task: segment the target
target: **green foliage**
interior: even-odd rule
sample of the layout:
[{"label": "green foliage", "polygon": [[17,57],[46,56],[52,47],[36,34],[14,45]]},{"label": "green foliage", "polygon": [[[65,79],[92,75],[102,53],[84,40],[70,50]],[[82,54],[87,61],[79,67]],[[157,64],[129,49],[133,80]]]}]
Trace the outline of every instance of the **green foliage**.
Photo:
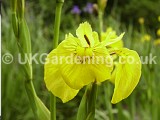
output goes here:
[{"label": "green foliage", "polygon": [[119,4],[117,6],[117,10],[120,10],[122,15],[122,19],[124,22],[128,22],[133,21],[133,23],[136,25],[138,25],[134,23],[138,23],[138,18],[140,17],[144,17],[146,23],[152,28],[158,24],[157,19],[157,18],[160,14],[159,6],[160,4],[160,0],[122,0],[124,1],[119,1]]}]

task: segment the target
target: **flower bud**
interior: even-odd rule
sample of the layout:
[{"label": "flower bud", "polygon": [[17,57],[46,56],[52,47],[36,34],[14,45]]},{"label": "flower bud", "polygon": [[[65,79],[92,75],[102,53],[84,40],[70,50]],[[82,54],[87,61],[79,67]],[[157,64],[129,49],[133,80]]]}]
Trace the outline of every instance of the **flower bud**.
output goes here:
[{"label": "flower bud", "polygon": [[138,20],[139,24],[144,24],[144,18],[142,17],[141,16]]},{"label": "flower bud", "polygon": [[160,23],[160,16],[158,16],[158,20]]},{"label": "flower bud", "polygon": [[154,44],[155,46],[160,45],[160,39],[156,39],[155,41],[154,39]]},{"label": "flower bud", "polygon": [[157,31],[157,36],[160,36],[160,27]]},{"label": "flower bud", "polygon": [[105,8],[107,3],[107,0],[98,0],[98,7],[100,11],[104,11]]}]

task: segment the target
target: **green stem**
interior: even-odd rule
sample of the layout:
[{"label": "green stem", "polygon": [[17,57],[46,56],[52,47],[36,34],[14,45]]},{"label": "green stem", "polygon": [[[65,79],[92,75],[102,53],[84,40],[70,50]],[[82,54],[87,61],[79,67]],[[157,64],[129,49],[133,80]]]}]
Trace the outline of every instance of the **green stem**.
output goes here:
[{"label": "green stem", "polygon": [[136,105],[135,102],[136,100],[135,99],[136,97],[134,92],[131,97],[131,114],[132,120],[135,120],[136,109]]},{"label": "green stem", "polygon": [[[54,37],[53,44],[53,48],[56,48],[58,45],[59,37],[59,33],[60,29],[59,31],[60,28],[61,14],[62,7],[64,2],[64,0],[57,0],[56,3],[56,11],[55,16],[54,31]],[[51,92],[50,95],[50,106],[51,116],[51,120],[56,120],[56,98]]]},{"label": "green stem", "polygon": [[56,98],[51,92],[50,95],[50,108],[51,116],[51,120],[56,120]]},{"label": "green stem", "polygon": [[95,118],[95,107],[96,103],[97,93],[98,87],[96,83],[94,83],[90,85],[90,89],[88,89],[89,91],[88,99],[86,100],[88,100],[87,103],[88,101],[87,106],[87,116],[86,120],[94,120]]},{"label": "green stem", "polygon": [[38,97],[35,91],[32,81],[33,76],[32,73],[32,64],[28,63],[32,60],[31,59],[29,55],[30,53],[31,55],[31,42],[29,30],[26,22],[24,16],[24,12],[25,0],[13,0],[11,1],[12,5],[12,20],[13,30],[17,39],[17,44],[23,60],[27,58],[24,57],[27,52],[27,54],[28,60],[26,64],[22,64],[22,66],[26,75],[25,83],[25,87],[29,100],[32,109],[35,117],[35,120],[49,120],[49,118],[50,114],[48,110],[41,100]]},{"label": "green stem", "polygon": [[89,96],[88,109],[88,113],[93,112],[94,115],[95,113],[95,107],[97,95],[97,91],[98,87],[96,83],[93,83],[91,86],[91,91]]},{"label": "green stem", "polygon": [[103,30],[103,13],[100,9],[98,14],[99,22],[99,35],[100,39],[99,37],[101,43],[101,34]]},{"label": "green stem", "polygon": [[104,83],[104,87],[103,85],[105,96],[104,94],[105,100],[106,109],[108,109],[108,112],[110,120],[114,120],[113,115],[112,109],[112,105],[110,101],[110,93],[111,95],[110,87],[108,83],[107,81],[105,85]]},{"label": "green stem", "polygon": [[156,88],[155,80],[155,76],[154,72],[155,72],[153,65],[150,69],[150,77],[149,75],[150,79],[149,79],[151,82],[151,87],[150,85],[151,89],[151,103],[152,101],[151,107],[152,119],[154,120],[158,120],[158,116],[159,112],[158,113],[158,108],[157,105],[158,107],[157,101],[156,97],[157,99],[157,93],[153,91],[157,91]]},{"label": "green stem", "polygon": [[118,120],[124,120],[123,113],[122,103],[121,102],[117,104],[118,110]]},{"label": "green stem", "polygon": [[90,86],[87,86],[85,90],[85,92],[83,96],[79,106],[76,120],[85,120],[87,117],[88,111],[88,107],[87,109],[88,105],[87,107],[88,102],[87,99],[90,92],[90,88],[88,91],[88,87]]},{"label": "green stem", "polygon": [[54,37],[53,44],[53,48],[56,48],[58,46],[59,36],[60,23],[61,19],[61,12],[64,1],[62,0],[57,0],[56,7],[55,19],[54,28]]},{"label": "green stem", "polygon": [[11,8],[13,13],[16,13],[17,4],[17,0],[11,0]]},{"label": "green stem", "polygon": [[24,12],[25,0],[17,0],[17,7],[18,11],[17,11],[19,19],[24,19]]}]

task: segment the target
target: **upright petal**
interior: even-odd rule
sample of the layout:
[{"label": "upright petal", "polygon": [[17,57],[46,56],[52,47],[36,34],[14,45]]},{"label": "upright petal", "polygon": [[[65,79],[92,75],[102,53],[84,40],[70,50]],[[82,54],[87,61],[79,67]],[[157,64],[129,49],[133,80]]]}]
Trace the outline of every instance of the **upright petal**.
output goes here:
[{"label": "upright petal", "polygon": [[57,51],[56,49],[52,51],[48,54],[47,59],[45,65],[44,72],[45,70],[44,77],[45,83],[48,90],[52,92],[55,96],[60,98],[64,103],[72,99],[77,95],[78,91],[78,90],[73,89],[68,86],[63,79],[60,72],[59,68],[60,60],[55,58],[56,57],[58,57]]},{"label": "upright petal", "polygon": [[120,57],[121,59],[120,64],[119,62],[116,69],[115,82],[115,86],[113,95],[111,103],[112,102],[114,104],[122,100],[123,99],[127,98],[132,92],[137,85],[140,79],[141,73],[141,63],[139,55],[135,51],[124,48],[122,49],[116,51],[116,52]]},{"label": "upright petal", "polygon": [[98,33],[94,31],[93,33],[92,31],[92,35],[94,40],[94,46],[95,46],[100,43]]},{"label": "upright petal", "polygon": [[83,47],[90,47],[88,46],[93,47],[94,45],[94,40],[92,34],[92,29],[89,23],[87,22],[85,22],[81,24],[80,25],[76,31],[76,34],[80,40],[82,48]]},{"label": "upright petal", "polygon": [[70,37],[75,37],[70,33],[65,35],[65,39],[69,38]]},{"label": "upright petal", "polygon": [[56,48],[58,52],[57,53],[58,55],[62,57],[65,56],[69,56],[76,53],[76,50],[77,46],[80,46],[80,42],[79,39],[70,35],[68,35],[65,40],[64,40],[59,44],[57,48]]},{"label": "upright petal", "polygon": [[118,42],[121,40],[125,33],[123,33],[119,36],[113,39],[112,36],[114,33],[115,32],[110,32],[107,36],[105,40],[100,43],[104,46],[109,46]]}]

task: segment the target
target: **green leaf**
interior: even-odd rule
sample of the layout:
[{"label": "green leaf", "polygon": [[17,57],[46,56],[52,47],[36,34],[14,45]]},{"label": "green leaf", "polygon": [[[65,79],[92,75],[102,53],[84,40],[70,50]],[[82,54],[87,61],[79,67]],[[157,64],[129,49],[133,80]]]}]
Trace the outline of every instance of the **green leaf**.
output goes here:
[{"label": "green leaf", "polygon": [[77,115],[77,119],[75,120],[85,120],[87,116],[87,98],[88,94],[88,90],[86,87],[86,90],[82,98],[78,111]]},{"label": "green leaf", "polygon": [[49,111],[43,103],[37,96],[36,98],[37,112],[39,120],[50,120],[50,112]]},{"label": "green leaf", "polygon": [[92,84],[87,86],[86,90],[84,94],[79,107],[77,116],[77,120],[94,120],[95,114],[95,108],[97,93],[97,84],[95,83]]},{"label": "green leaf", "polygon": [[86,120],[94,120],[95,113],[91,112],[90,111],[89,115],[88,115]]},{"label": "green leaf", "polygon": [[43,103],[38,97],[36,94],[36,92],[35,92],[33,84],[31,80],[29,80],[27,81],[26,79],[25,84],[25,88],[28,95],[30,104],[31,106],[36,120],[50,120],[50,113],[49,111]]},{"label": "green leaf", "polygon": [[12,13],[12,25],[14,33],[16,38],[18,37],[18,22],[17,18],[16,13]]}]

